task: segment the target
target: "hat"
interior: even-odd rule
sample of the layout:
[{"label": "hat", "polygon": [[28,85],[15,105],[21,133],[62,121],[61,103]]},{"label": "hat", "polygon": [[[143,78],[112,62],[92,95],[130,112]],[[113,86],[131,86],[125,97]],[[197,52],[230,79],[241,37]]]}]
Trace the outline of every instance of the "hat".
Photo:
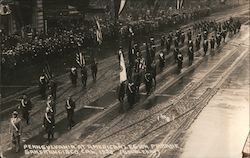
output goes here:
[{"label": "hat", "polygon": [[17,111],[13,111],[12,115],[13,114],[14,115],[18,115],[18,112]]}]

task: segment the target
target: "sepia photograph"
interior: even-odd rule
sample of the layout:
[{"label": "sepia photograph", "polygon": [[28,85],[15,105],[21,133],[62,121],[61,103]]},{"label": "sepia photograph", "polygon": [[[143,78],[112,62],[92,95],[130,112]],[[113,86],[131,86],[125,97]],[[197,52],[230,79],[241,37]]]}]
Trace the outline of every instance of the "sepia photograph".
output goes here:
[{"label": "sepia photograph", "polygon": [[0,158],[250,158],[250,49],[250,0],[0,0]]}]

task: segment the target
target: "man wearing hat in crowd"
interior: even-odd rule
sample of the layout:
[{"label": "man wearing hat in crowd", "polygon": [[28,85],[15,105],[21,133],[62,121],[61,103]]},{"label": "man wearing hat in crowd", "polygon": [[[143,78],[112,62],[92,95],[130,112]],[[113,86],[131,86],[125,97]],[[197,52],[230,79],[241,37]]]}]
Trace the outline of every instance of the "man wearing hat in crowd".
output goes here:
[{"label": "man wearing hat in crowd", "polygon": [[69,131],[72,127],[73,127],[74,123],[73,119],[75,106],[75,102],[72,100],[71,96],[68,96],[68,97],[66,101],[65,107],[67,112],[68,126]]},{"label": "man wearing hat in crowd", "polygon": [[10,132],[12,136],[12,143],[13,143],[15,147],[15,151],[18,152],[19,152],[20,148],[20,144],[21,128],[22,130],[21,125],[21,120],[18,116],[18,112],[16,111],[15,110],[12,114],[12,116],[10,120]]},{"label": "man wearing hat in crowd", "polygon": [[29,100],[26,94],[23,94],[22,98],[21,99],[20,103],[18,107],[19,110],[20,108],[22,115],[22,117],[26,122],[28,126],[30,122],[28,121],[30,120],[29,117],[30,109],[31,111],[32,107],[30,99]]},{"label": "man wearing hat in crowd", "polygon": [[144,78],[145,84],[147,95],[150,95],[152,87],[152,76],[150,72],[151,71],[149,71],[145,73]]},{"label": "man wearing hat in crowd", "polygon": [[70,76],[71,81],[73,86],[75,87],[77,83],[77,80],[78,76],[76,67],[72,67],[71,69]]},{"label": "man wearing hat in crowd", "polygon": [[194,58],[194,52],[193,47],[190,46],[188,49],[188,55],[189,61],[189,65],[192,65]]},{"label": "man wearing hat in crowd", "polygon": [[43,122],[43,126],[45,129],[46,134],[47,132],[47,140],[48,142],[47,141],[48,145],[54,137],[54,135],[55,121],[53,111],[51,107],[49,105],[46,109],[44,116]]}]

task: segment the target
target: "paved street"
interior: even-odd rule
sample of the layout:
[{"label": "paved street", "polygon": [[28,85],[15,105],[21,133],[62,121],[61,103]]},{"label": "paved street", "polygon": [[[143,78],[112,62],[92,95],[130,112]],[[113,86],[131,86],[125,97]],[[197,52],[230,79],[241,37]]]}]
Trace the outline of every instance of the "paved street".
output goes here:
[{"label": "paved street", "polygon": [[[11,147],[9,124],[10,111],[16,105],[17,101],[13,101],[13,97],[5,102],[1,111],[1,146],[5,158],[28,157],[48,157],[52,158],[79,157],[93,158],[106,157],[128,157],[133,158],[140,157],[203,158],[211,157],[220,158],[233,158],[240,157],[249,129],[249,38],[249,5],[210,15],[207,19],[215,19],[219,22],[229,18],[230,16],[240,18],[243,24],[240,32],[227,38],[218,49],[208,51],[207,55],[203,58],[203,50],[196,51],[193,65],[189,66],[186,53],[184,53],[184,64],[181,73],[176,73],[177,65],[173,62],[172,53],[167,56],[167,66],[161,73],[158,68],[156,78],[157,86],[151,95],[147,97],[144,83],[140,88],[140,100],[130,109],[128,103],[125,101],[126,112],[121,112],[121,106],[117,99],[117,86],[119,82],[119,64],[116,55],[108,55],[98,63],[99,68],[96,83],[89,79],[87,88],[83,90],[81,86],[72,87],[67,74],[58,75],[56,80],[60,82],[58,89],[58,94],[56,102],[56,117],[55,138],[50,145],[64,144],[69,145],[115,145],[120,144],[124,148],[111,150],[112,154],[104,153],[100,154],[95,148],[83,154],[39,155],[25,154],[23,149],[17,154]],[[45,101],[33,92],[31,100],[34,105],[31,114],[31,125],[24,125],[21,141],[22,145],[38,144],[46,144],[46,135],[42,126],[42,121],[46,105]],[[65,107],[65,100],[70,94],[76,102],[75,125],[71,130],[67,130]],[[149,153],[138,152],[138,150],[131,151],[133,145],[151,146],[153,144],[162,144],[166,147],[152,147]],[[158,36],[156,34],[157,42],[157,56],[162,49],[159,44]],[[184,52],[188,49],[184,44],[180,50]],[[189,25],[184,25],[184,30],[188,31]],[[173,150],[165,145],[174,145]]]}]

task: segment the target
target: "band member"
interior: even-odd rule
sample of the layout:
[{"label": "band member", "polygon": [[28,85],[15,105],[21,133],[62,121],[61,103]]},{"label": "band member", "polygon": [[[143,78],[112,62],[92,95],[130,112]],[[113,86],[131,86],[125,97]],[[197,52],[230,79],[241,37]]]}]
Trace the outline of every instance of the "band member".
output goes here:
[{"label": "band member", "polygon": [[28,126],[29,124],[29,119],[30,121],[29,116],[30,111],[32,108],[31,101],[29,100],[26,94],[23,94],[20,105],[19,104],[18,109],[21,109],[22,117],[26,122]]},{"label": "band member", "polygon": [[52,111],[53,111],[51,107],[47,107],[46,110],[45,115],[44,113],[43,126],[45,129],[46,134],[47,132],[47,143],[49,144],[54,137],[54,133],[55,123],[54,115]]},{"label": "band member", "polygon": [[203,43],[204,56],[205,56],[208,50],[208,41],[206,40],[204,40]]},{"label": "band member", "polygon": [[174,40],[174,45],[176,48],[179,47],[179,42],[177,37],[175,37]]},{"label": "band member", "polygon": [[189,66],[190,65],[192,65],[194,58],[194,54],[193,47],[189,47],[188,50]]},{"label": "band member", "polygon": [[78,75],[77,71],[78,70],[74,67],[71,68],[70,76],[71,82],[74,87],[76,86],[77,82]]},{"label": "band member", "polygon": [[46,103],[46,105],[49,109],[50,107],[52,111],[51,111],[54,115],[56,112],[56,104],[54,99],[52,95],[48,95]]},{"label": "band member", "polygon": [[56,98],[57,84],[55,80],[51,79],[49,82],[48,87],[49,85],[49,95],[52,95],[55,100]]},{"label": "band member", "polygon": [[128,102],[130,106],[131,108],[135,103],[135,99],[136,93],[135,95],[136,92],[134,83],[130,80],[127,85],[127,91],[126,89]]},{"label": "band member", "polygon": [[144,78],[145,76],[145,84],[147,95],[150,95],[151,94],[152,84],[152,76],[150,72],[146,72]]},{"label": "band member", "polygon": [[86,88],[88,75],[86,66],[84,65],[81,69],[81,79],[83,87],[84,88]]},{"label": "band member", "polygon": [[91,68],[92,76],[94,83],[96,81],[98,68],[97,69],[97,64],[98,64],[96,60],[97,59],[93,59],[92,63],[91,64]]},{"label": "band member", "polygon": [[159,65],[160,71],[162,71],[165,65],[165,56],[163,52],[161,51],[159,55]]},{"label": "band member", "polygon": [[68,125],[68,129],[71,129],[73,127],[74,123],[73,119],[75,106],[75,103],[70,96],[69,96],[66,101],[65,107],[67,112]]},{"label": "band member", "polygon": [[183,61],[183,55],[180,53],[179,52],[177,56],[178,64],[178,72],[181,72]]},{"label": "band member", "polygon": [[43,75],[41,75],[39,79],[39,91],[42,99],[45,99],[46,93],[46,83],[45,76]]},{"label": "band member", "polygon": [[12,136],[12,142],[15,147],[15,151],[18,152],[19,152],[20,148],[20,144],[21,130],[21,120],[18,116],[18,112],[16,111],[15,110],[12,114],[12,118],[10,120],[10,132]]}]

